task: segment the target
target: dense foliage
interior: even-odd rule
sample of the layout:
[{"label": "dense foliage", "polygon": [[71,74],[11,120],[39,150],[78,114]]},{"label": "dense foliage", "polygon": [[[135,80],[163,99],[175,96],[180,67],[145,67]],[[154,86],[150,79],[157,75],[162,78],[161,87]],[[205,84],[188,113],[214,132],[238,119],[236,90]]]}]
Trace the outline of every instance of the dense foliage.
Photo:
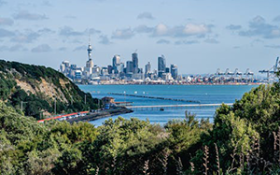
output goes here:
[{"label": "dense foliage", "polygon": [[[53,174],[65,175],[72,174],[81,174],[112,175],[116,174],[133,175],[146,174],[155,175],[176,174],[180,175],[189,174],[280,174],[280,125],[279,121],[280,111],[280,90],[278,84],[268,86],[262,85],[245,94],[241,100],[237,100],[232,107],[224,105],[217,109],[213,125],[207,120],[196,120],[194,115],[186,113],[186,120],[173,120],[162,126],[133,118],[129,120],[119,118],[115,120],[109,119],[102,126],[98,127],[83,122],[71,124],[65,122],[52,121],[42,124],[37,123],[35,119],[21,115],[11,107],[0,101],[0,174],[40,174],[44,175]],[[6,93],[9,98],[26,98],[30,96],[18,89],[12,94]],[[7,82],[6,86],[14,86],[12,82]]]},{"label": "dense foliage", "polygon": [[[90,93],[85,93],[79,89],[77,85],[68,80],[64,75],[58,72],[51,68],[47,68],[43,66],[38,66],[25,64],[14,62],[7,62],[0,59],[0,100],[4,101],[13,106],[19,112],[22,110],[26,116],[32,116],[38,119],[43,118],[43,113],[45,112],[54,113],[54,107],[56,104],[56,113],[66,113],[86,110],[93,109],[97,109],[98,99],[93,99]],[[67,99],[67,102],[59,100],[59,98],[47,96],[44,92],[40,92],[32,93],[20,88],[17,84],[16,80],[24,82],[35,88],[39,86],[38,82],[42,82],[42,78],[55,87],[57,92],[63,92],[59,94]],[[67,83],[66,88],[61,85],[60,79]],[[83,102],[86,95],[86,104]],[[55,103],[55,99],[53,98],[57,98]]]}]

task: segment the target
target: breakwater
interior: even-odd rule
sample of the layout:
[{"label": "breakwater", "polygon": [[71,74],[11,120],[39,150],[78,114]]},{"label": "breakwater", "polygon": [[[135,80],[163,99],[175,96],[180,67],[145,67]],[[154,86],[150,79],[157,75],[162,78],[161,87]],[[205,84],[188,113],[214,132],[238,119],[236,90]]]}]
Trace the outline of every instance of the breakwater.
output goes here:
[{"label": "breakwater", "polygon": [[200,101],[194,100],[177,99],[176,98],[160,97],[152,96],[142,95],[132,94],[116,93],[107,93],[110,95],[128,96],[142,98],[147,98],[154,99],[163,100],[176,101],[180,102],[195,103],[199,103],[200,105]]},{"label": "breakwater", "polygon": [[118,107],[118,108],[106,110],[94,113],[91,113],[85,116],[77,117],[79,118],[74,118],[66,120],[67,121],[70,123],[78,122],[83,121],[81,122],[86,122],[93,121],[98,119],[105,118],[109,117],[123,114],[132,113],[133,111],[133,110],[125,108],[126,107]]}]

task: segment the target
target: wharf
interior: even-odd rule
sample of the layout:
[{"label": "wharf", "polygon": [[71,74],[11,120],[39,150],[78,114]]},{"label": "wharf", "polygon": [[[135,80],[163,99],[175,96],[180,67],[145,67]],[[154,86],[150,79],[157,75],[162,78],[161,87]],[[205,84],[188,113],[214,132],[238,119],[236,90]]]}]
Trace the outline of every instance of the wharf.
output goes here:
[{"label": "wharf", "polygon": [[[129,109],[138,110],[150,110],[148,109],[152,110],[156,109],[173,108],[179,108],[196,107],[218,107],[222,105],[223,104],[178,104],[176,105],[160,105],[144,106],[130,106],[126,107]],[[225,103],[225,105],[231,106],[234,104],[232,103]]]},{"label": "wharf", "polygon": [[195,103],[200,103],[200,101],[194,100],[177,99],[173,98],[161,97],[150,96],[144,95],[131,94],[117,93],[116,93],[107,93],[111,95],[127,96],[142,98],[148,98],[153,99],[164,100],[175,101],[180,102]]}]

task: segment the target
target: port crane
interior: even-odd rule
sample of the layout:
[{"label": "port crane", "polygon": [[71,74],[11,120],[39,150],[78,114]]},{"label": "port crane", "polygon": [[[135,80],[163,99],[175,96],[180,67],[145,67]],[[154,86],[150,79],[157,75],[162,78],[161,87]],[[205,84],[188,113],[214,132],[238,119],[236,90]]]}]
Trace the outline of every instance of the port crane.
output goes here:
[{"label": "port crane", "polygon": [[271,68],[270,69],[260,70],[259,73],[266,74],[267,74],[267,83],[271,82],[270,81],[270,77],[271,75],[269,74],[276,75],[274,74],[278,71],[279,67],[278,68],[279,61],[279,57],[277,57],[275,65]]},{"label": "port crane", "polygon": [[222,82],[227,79],[230,78],[235,82],[241,80],[242,80],[243,75],[244,76],[246,76],[246,80],[248,84],[250,80],[253,81],[254,72],[253,72],[249,69],[247,69],[245,73],[242,73],[237,67],[234,72],[230,71],[230,70],[228,67],[225,72],[223,72],[219,69],[218,68],[216,74],[215,72],[216,77],[220,77],[220,82]]},{"label": "port crane", "polygon": [[235,77],[235,82],[241,79],[242,79],[242,77],[243,73],[238,70],[240,69],[236,68],[234,73]]},{"label": "port crane", "polygon": [[249,76],[251,76],[251,82],[253,82],[253,79],[254,73],[248,68],[244,74],[245,75],[246,75],[248,83],[249,81]]}]

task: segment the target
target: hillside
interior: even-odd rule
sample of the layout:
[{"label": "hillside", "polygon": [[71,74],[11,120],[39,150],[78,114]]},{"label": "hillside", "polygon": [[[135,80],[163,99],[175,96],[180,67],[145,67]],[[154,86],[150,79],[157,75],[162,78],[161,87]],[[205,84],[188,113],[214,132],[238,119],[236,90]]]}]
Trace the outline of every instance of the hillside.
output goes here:
[{"label": "hillside", "polygon": [[[29,65],[16,62],[8,62],[0,59],[0,100],[1,100],[11,105],[19,112],[22,108],[25,115],[29,116],[33,116],[38,119],[55,113],[55,100],[56,102],[56,113],[63,113],[75,111],[79,111],[93,109],[97,108],[98,99],[93,99],[91,95],[80,90],[78,86],[71,82],[69,79],[59,72],[51,68],[47,68],[43,66]],[[86,105],[84,101],[86,95]]]}]

